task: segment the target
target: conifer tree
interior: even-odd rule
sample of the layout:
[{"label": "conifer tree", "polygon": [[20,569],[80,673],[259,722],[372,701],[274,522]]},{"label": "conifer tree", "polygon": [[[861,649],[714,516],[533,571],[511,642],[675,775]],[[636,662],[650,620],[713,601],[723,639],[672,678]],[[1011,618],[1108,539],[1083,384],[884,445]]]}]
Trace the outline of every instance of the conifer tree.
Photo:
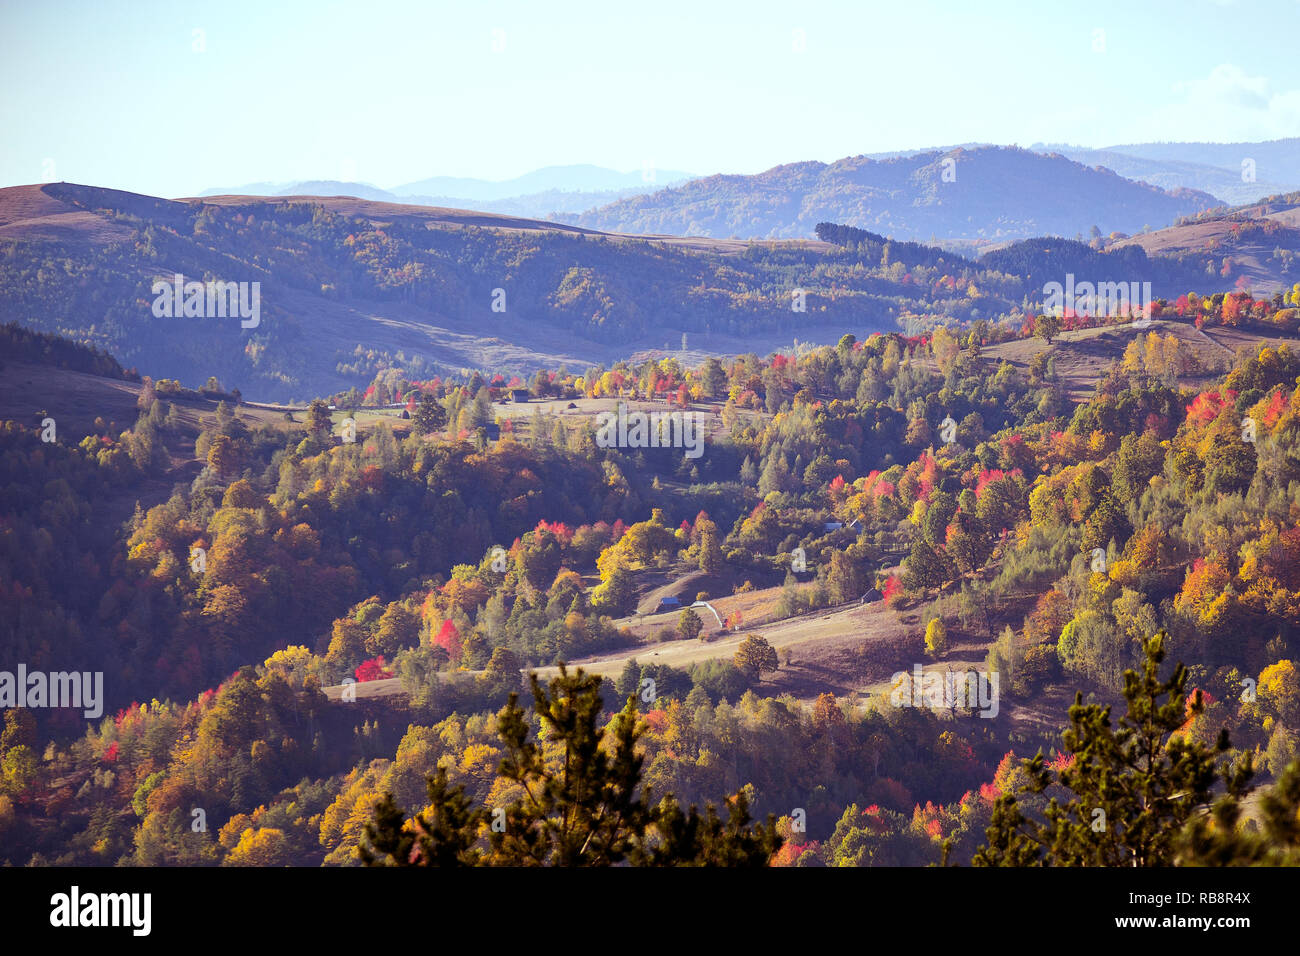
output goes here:
[{"label": "conifer tree", "polygon": [[781,846],[774,816],[764,824],[751,824],[744,793],[726,799],[726,822],[710,805],[702,816],[694,806],[684,811],[670,794],[654,803],[650,790],[641,782],[643,757],[635,748],[644,727],[638,725],[635,695],[604,729],[596,727],[603,712],[600,676],[568,671],[562,664],[559,675],[545,688],[535,674],[531,676],[535,715],[547,730],[545,748],[533,739],[529,722],[514,693],[499,715],[498,731],[505,751],[498,774],[521,788],[524,795],[505,808],[472,807],[463,786],[449,786],[444,768],[427,780],[430,808],[407,821],[387,793],[366,825],[361,857],[368,866],[584,866],[633,865],[764,866]]},{"label": "conifer tree", "polygon": [[682,610],[678,622],[678,630],[684,638],[692,640],[696,639],[703,628],[703,620],[689,607]]},{"label": "conifer tree", "polygon": [[307,430],[310,436],[318,440],[326,440],[333,426],[331,416],[326,403],[320,399],[315,399],[310,404],[306,419]]},{"label": "conifer tree", "polygon": [[[1168,680],[1159,680],[1159,668],[1165,656],[1163,631],[1146,642],[1142,674],[1125,671],[1123,693],[1128,707],[1117,728],[1111,726],[1109,705],[1083,704],[1080,692],[1069,711],[1070,727],[1063,733],[1065,752],[1074,755],[1073,763],[1054,775],[1045,765],[1042,751],[1023,765],[1029,779],[1021,793],[1003,794],[996,801],[986,843],[976,852],[973,861],[976,866],[1174,866],[1182,832],[1209,802],[1217,779],[1223,783],[1224,799],[1234,805],[1246,791],[1253,772],[1249,754],[1235,766],[1221,759],[1231,744],[1224,728],[1213,748],[1177,733],[1190,716],[1199,714],[1205,705],[1198,690],[1189,702],[1186,697],[1187,669],[1179,663]],[[1042,819],[1031,818],[1022,807],[1022,795],[1041,795],[1057,782],[1070,797],[1050,796]],[[1213,852],[1206,837],[1198,843],[1206,853]]]},{"label": "conifer tree", "polygon": [[446,411],[438,400],[431,393],[423,393],[414,413],[412,423],[413,430],[418,434],[424,435],[434,432],[446,426],[449,420]]},{"label": "conifer tree", "polygon": [[1183,865],[1225,866],[1236,865],[1300,866],[1300,761],[1294,761],[1284,771],[1275,785],[1264,792],[1259,802],[1261,826],[1248,828],[1241,826],[1241,805],[1236,799],[1221,799],[1215,805],[1210,816],[1197,816],[1182,833],[1178,846],[1178,863]]}]

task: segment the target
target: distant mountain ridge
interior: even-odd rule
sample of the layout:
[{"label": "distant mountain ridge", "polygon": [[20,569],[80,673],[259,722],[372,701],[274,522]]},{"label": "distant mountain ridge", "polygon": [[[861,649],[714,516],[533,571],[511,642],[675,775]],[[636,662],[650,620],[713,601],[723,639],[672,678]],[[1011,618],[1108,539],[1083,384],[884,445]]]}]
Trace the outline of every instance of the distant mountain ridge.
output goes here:
[{"label": "distant mountain ridge", "polygon": [[368,183],[332,180],[307,180],[282,183],[263,182],[202,190],[197,198],[231,195],[260,196],[349,196],[361,199],[434,207],[465,208],[514,216],[542,218],[561,213],[574,214],[691,179],[689,172],[648,168],[627,173],[587,164],[545,167],[508,180],[494,181],[463,177],[435,177],[386,189]]},{"label": "distant mountain ridge", "polygon": [[747,238],[790,238],[810,236],[817,222],[832,221],[908,239],[1016,239],[1039,235],[1084,235],[1095,225],[1104,233],[1158,228],[1222,202],[1210,193],[1186,189],[1166,190],[1056,156],[1013,147],[990,146],[925,152],[883,159],[855,155],[832,163],[804,162],[782,165],[752,176],[718,175],[619,201],[581,215],[556,218],[586,228],[621,232]]},{"label": "distant mountain ridge", "polygon": [[1252,158],[1262,167],[1274,166],[1280,169],[1288,169],[1292,175],[1300,175],[1300,136],[1268,141],[1222,143],[1200,142],[1162,142],[1119,145],[1107,147],[1108,151],[1155,160],[1190,162],[1239,171],[1242,158]]},{"label": "distant mountain ridge", "polygon": [[393,194],[404,197],[453,196],[467,199],[493,201],[547,192],[612,192],[630,190],[651,191],[673,183],[695,178],[693,174],[674,170],[658,170],[650,167],[625,173],[589,164],[545,167],[508,180],[490,181],[475,178],[435,177],[391,188]]},{"label": "distant mountain ridge", "polygon": [[[726,220],[722,226],[705,226],[695,214],[696,232],[682,216],[651,212],[657,203],[635,202],[604,213],[604,207],[719,177],[696,178],[684,171],[647,169],[621,172],[589,163],[545,167],[507,180],[493,181],[470,177],[437,176],[384,189],[369,183],[326,180],[263,182],[202,190],[199,198],[223,195],[272,196],[338,196],[432,207],[467,208],[492,213],[634,231],[642,227],[662,233],[745,238],[808,236],[812,232],[799,226],[825,218],[898,233],[900,215],[876,194],[867,209],[831,204],[780,223],[770,217],[709,212],[707,218]],[[1182,191],[1202,192],[1216,200],[1211,205],[1239,205],[1300,189],[1300,137],[1262,142],[1222,143],[1136,143],[1097,148],[1036,142],[1028,151],[1047,156],[1056,155],[1090,168],[1101,167],[1126,179],[1151,185],[1182,200],[1192,198]],[[1010,241],[1046,231],[1035,217],[1017,219],[993,208],[980,211],[993,219],[983,224],[969,216],[945,223],[917,210],[909,216],[920,224],[902,237],[952,242]],[[977,154],[986,150],[1019,150],[982,142],[868,153],[829,164],[831,172],[849,162],[906,163],[921,157]],[[1202,211],[1184,204],[1166,208],[1147,197],[1143,205],[1155,218],[1113,227],[1092,221],[1059,230],[1066,236],[1097,226],[1105,232],[1163,228],[1182,216]],[[753,197],[722,197],[714,190],[713,203],[744,204],[747,214],[758,201]],[[770,178],[774,170],[813,169],[827,165],[796,162],[757,175]],[[919,195],[910,199],[917,206],[942,205],[942,197]],[[707,195],[710,187],[697,187],[694,195]]]},{"label": "distant mountain ridge", "polygon": [[1031,148],[1043,152],[1055,152],[1087,165],[1102,165],[1128,178],[1141,180],[1168,189],[1183,187],[1206,191],[1228,204],[1250,203],[1269,196],[1300,189],[1300,137],[1262,142],[1221,143],[1146,143],[1119,145],[1096,149],[1067,145],[1036,144]]},{"label": "distant mountain ridge", "polygon": [[[1056,153],[1089,166],[1104,166],[1126,178],[1140,180],[1165,189],[1190,188],[1207,192],[1230,204],[1243,204],[1300,188],[1300,137],[1268,141],[1228,143],[1170,142],[1124,144],[1096,148],[1067,144],[1036,143],[1028,148],[1044,154]],[[950,152],[956,149],[972,149],[996,145],[987,143],[966,143],[865,154],[867,158],[879,160],[908,157],[930,152]],[[1244,160],[1254,161],[1249,174],[1243,167]]]}]

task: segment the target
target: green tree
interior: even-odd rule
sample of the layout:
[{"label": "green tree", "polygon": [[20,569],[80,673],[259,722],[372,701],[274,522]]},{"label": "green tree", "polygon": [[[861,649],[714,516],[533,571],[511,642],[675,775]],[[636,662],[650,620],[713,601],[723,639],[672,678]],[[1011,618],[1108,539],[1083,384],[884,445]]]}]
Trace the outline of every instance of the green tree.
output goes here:
[{"label": "green tree", "polygon": [[689,607],[682,610],[679,616],[678,629],[683,637],[691,640],[696,639],[703,628],[703,620]]},{"label": "green tree", "polygon": [[1260,826],[1251,831],[1240,826],[1241,808],[1239,801],[1229,798],[1219,799],[1210,815],[1195,817],[1179,837],[1178,860],[1183,865],[1223,866],[1236,865],[1300,866],[1300,761],[1294,761],[1282,773],[1274,786],[1264,791],[1259,801]]},{"label": "green tree", "polygon": [[719,533],[716,525],[712,520],[705,518],[696,523],[700,534],[699,568],[709,574],[719,574],[723,569],[724,563]]},{"label": "green tree", "polygon": [[[1228,802],[1241,798],[1253,773],[1250,754],[1237,766],[1220,759],[1230,747],[1226,729],[1222,730],[1214,748],[1177,734],[1190,714],[1199,714],[1205,706],[1198,691],[1190,703],[1186,699],[1187,669],[1179,663],[1167,681],[1158,679],[1166,635],[1162,631],[1146,643],[1142,674],[1129,670],[1124,673],[1124,696],[1128,708],[1117,729],[1111,726],[1109,705],[1083,704],[1081,691],[1069,711],[1070,726],[1063,734],[1065,752],[1075,756],[1072,764],[1055,775],[1045,767],[1042,751],[1023,765],[1028,781],[1021,792],[1001,795],[995,804],[985,846],[978,848],[972,862],[980,866],[1161,866],[1176,864],[1180,834],[1208,802],[1217,779],[1221,779]],[[1027,815],[1021,802],[1025,795],[1040,797],[1056,782],[1071,795],[1063,804],[1057,795],[1050,798],[1040,820]]]},{"label": "green tree", "polygon": [[701,370],[701,388],[703,395],[707,398],[716,399],[723,396],[726,384],[726,373],[718,359],[710,357],[704,364]]},{"label": "green tree", "polygon": [[945,542],[947,528],[957,511],[958,504],[953,496],[941,491],[936,491],[931,497],[921,523],[922,534],[926,541],[933,546],[940,546]]},{"label": "green tree", "polygon": [[438,431],[446,426],[449,419],[446,411],[438,400],[430,393],[423,393],[412,418],[412,427],[416,434],[424,435]]},{"label": "green tree", "polygon": [[633,659],[628,660],[615,683],[615,690],[621,700],[625,700],[631,695],[635,695],[639,689],[641,667],[634,657]]},{"label": "green tree", "polygon": [[621,565],[616,565],[610,568],[607,579],[593,589],[591,602],[592,609],[611,614],[624,614],[632,608],[635,597],[631,572]]},{"label": "green tree", "polygon": [[1105,548],[1112,539],[1123,540],[1128,537],[1130,530],[1127,519],[1109,494],[1103,494],[1096,507],[1084,524],[1081,546],[1083,550],[1090,551],[1096,548]]},{"label": "green tree", "polygon": [[393,604],[385,610],[373,632],[365,638],[365,652],[372,656],[381,654],[390,660],[401,650],[418,645],[420,622],[418,615],[399,604]]},{"label": "green tree", "polygon": [[360,853],[367,865],[408,866],[604,866],[626,863],[633,865],[765,866],[782,842],[772,815],[765,824],[751,824],[743,791],[727,801],[728,819],[724,822],[710,805],[702,816],[694,807],[684,811],[670,794],[654,803],[650,789],[641,783],[643,757],[635,747],[644,727],[638,725],[635,695],[603,730],[596,727],[604,708],[600,694],[602,678],[579,671],[570,674],[564,666],[547,688],[532,674],[534,714],[545,731],[545,745],[532,740],[530,725],[514,693],[498,717],[498,730],[505,753],[498,773],[523,793],[517,800],[501,808],[474,807],[463,786],[449,787],[445,768],[426,780],[430,807],[407,821],[389,793],[384,795],[366,826]]},{"label": "green tree", "polygon": [[942,586],[950,577],[950,569],[941,552],[927,543],[919,534],[914,540],[904,568],[903,583],[908,590],[923,590]]},{"label": "green tree", "polygon": [[332,420],[327,404],[320,398],[312,401],[309,407],[306,420],[307,430],[310,436],[318,440],[325,440],[331,432],[333,427]]},{"label": "green tree", "polygon": [[498,646],[494,649],[485,669],[483,677],[490,687],[514,690],[518,688],[521,682],[520,675],[521,664],[517,655],[507,648]]},{"label": "green tree", "polygon": [[1162,471],[1164,459],[1164,450],[1157,435],[1148,431],[1138,435],[1133,433],[1125,434],[1122,438],[1113,469],[1112,483],[1120,504],[1127,506],[1130,502],[1139,499],[1148,486],[1150,479]]}]

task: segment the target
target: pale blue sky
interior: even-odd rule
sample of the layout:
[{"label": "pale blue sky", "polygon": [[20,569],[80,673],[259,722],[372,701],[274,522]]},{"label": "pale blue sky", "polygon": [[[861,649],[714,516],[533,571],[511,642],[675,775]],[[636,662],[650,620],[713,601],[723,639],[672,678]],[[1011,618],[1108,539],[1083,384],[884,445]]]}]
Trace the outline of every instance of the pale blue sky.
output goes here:
[{"label": "pale blue sky", "polygon": [[77,2],[0,2],[0,186],[62,179],[172,197],[259,180],[354,179],[388,187],[436,175],[505,179],[550,164],[591,163],[627,171],[653,165],[699,173],[759,171],[780,163],[962,142],[1110,144],[1158,140],[1238,141],[1300,135],[1300,5],[1294,0],[1122,0],[1118,2],[763,2],[475,2],[460,4],[401,2]]}]

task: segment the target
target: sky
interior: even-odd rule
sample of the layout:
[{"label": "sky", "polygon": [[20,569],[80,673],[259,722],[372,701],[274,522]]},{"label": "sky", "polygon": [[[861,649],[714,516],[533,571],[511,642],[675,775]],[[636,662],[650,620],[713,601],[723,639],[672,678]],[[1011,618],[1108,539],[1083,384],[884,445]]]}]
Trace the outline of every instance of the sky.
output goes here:
[{"label": "sky", "polygon": [[629,172],[651,166],[700,174],[760,172],[777,164],[960,143],[1109,145],[1153,141],[1250,141],[1300,135],[1300,60],[1295,51],[1300,2],[1288,0],[1131,0],[814,2],[488,2],[199,2],[0,0],[0,186],[63,180],[171,197],[253,182],[338,179],[391,187],[438,175],[504,180],[544,166],[585,162]]}]

